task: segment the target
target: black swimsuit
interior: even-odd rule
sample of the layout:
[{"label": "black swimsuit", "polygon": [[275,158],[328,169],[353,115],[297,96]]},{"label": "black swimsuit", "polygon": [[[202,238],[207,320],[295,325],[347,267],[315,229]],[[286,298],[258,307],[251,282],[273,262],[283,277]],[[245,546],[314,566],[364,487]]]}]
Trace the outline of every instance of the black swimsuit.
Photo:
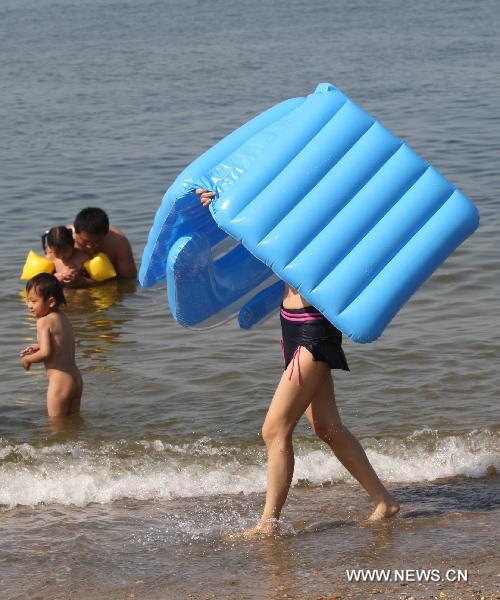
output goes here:
[{"label": "black swimsuit", "polygon": [[[333,369],[350,370],[342,347],[342,333],[321,314],[315,307],[311,306],[295,309],[285,309],[281,304],[280,316],[282,331],[282,347],[286,370],[288,365],[300,353],[300,347],[304,347],[310,351],[315,361],[325,362]],[[301,380],[300,363],[298,363],[299,375],[299,381]],[[293,363],[290,379],[293,372]]]}]

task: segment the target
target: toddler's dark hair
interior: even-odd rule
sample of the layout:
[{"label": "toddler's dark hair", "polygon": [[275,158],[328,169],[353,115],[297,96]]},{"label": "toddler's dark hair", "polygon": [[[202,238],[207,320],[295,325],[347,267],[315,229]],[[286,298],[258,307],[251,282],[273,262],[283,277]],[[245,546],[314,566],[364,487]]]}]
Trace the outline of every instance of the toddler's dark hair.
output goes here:
[{"label": "toddler's dark hair", "polygon": [[55,299],[57,308],[60,304],[65,304],[66,302],[62,286],[58,279],[53,275],[46,273],[40,273],[29,280],[26,284],[26,292],[28,293],[33,290],[46,301],[51,297]]},{"label": "toddler's dark hair", "polygon": [[74,229],[76,233],[80,233],[84,231],[92,235],[104,235],[108,233],[109,229],[109,220],[105,211],[96,207],[89,207],[80,211],[77,215],[74,221]]},{"label": "toddler's dark hair", "polygon": [[74,243],[73,236],[71,230],[64,226],[58,226],[50,229],[47,234],[46,238],[46,242],[49,247],[60,248],[65,246],[69,246],[73,247]]}]

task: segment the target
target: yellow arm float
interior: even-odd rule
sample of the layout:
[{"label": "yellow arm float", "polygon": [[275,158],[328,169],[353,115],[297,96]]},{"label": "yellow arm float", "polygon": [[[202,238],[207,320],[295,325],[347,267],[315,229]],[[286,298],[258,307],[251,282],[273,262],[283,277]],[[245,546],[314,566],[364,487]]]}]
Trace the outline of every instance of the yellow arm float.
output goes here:
[{"label": "yellow arm float", "polygon": [[30,250],[27,256],[20,279],[23,280],[28,280],[41,273],[47,273],[52,274],[55,269],[54,263],[45,257],[39,255],[32,250]]},{"label": "yellow arm float", "polygon": [[93,280],[100,282],[116,277],[116,272],[108,256],[104,253],[100,252],[91,259],[85,261],[83,265]]}]

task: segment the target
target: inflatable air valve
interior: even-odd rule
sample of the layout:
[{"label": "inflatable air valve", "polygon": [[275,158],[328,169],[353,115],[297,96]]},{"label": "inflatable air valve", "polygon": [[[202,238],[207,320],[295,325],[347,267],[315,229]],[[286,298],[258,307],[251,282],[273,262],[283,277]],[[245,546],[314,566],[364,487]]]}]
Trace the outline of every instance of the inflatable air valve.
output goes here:
[{"label": "inflatable air valve", "polygon": [[45,257],[39,255],[32,250],[30,250],[27,256],[20,279],[23,280],[28,280],[41,273],[47,273],[52,274],[55,269],[54,263]]}]

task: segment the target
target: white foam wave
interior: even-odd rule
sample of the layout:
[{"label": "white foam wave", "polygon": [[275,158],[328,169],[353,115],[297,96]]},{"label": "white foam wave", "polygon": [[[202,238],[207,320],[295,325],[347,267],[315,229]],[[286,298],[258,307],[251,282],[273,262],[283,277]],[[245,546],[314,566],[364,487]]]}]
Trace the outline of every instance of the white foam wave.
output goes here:
[{"label": "white foam wave", "polygon": [[[428,481],[459,476],[472,477],[483,477],[492,469],[498,471],[500,467],[500,449],[498,436],[488,431],[477,431],[462,435],[438,435],[437,431],[423,430],[414,433],[403,440],[397,438],[380,440],[366,439],[362,441],[368,457],[381,479],[390,483],[408,483]],[[325,474],[331,474],[326,481],[352,480],[333,455],[323,450],[309,452],[303,456],[296,457],[295,477],[306,479],[315,484],[325,484]]]},{"label": "white foam wave", "polygon": [[[107,503],[124,498],[143,500],[259,492],[265,491],[265,451],[261,445],[244,450],[236,446],[220,446],[203,437],[194,443],[172,444],[160,440],[129,443],[124,440],[87,447],[83,442],[37,447],[26,443],[12,444],[0,439],[0,505],[14,507],[18,505],[57,504],[84,506],[90,503]],[[500,470],[499,435],[488,430],[474,431],[464,434],[449,435],[423,429],[405,438],[364,439],[363,444],[376,471],[385,482],[394,483],[429,481],[455,476],[482,477],[493,469]],[[294,483],[304,479],[313,485],[352,480],[328,448],[308,440],[297,442]]]}]

